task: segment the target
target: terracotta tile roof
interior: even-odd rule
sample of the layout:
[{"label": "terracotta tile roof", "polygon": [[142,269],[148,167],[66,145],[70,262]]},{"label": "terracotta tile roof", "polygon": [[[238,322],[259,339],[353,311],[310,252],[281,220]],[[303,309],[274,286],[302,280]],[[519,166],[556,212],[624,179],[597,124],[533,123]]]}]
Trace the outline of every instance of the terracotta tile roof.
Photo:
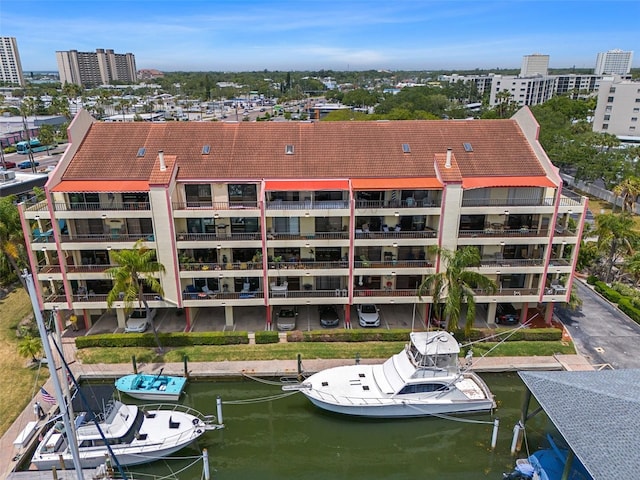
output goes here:
[{"label": "terracotta tile roof", "polygon": [[[463,177],[506,176],[544,176],[545,172],[516,122],[512,120],[470,120],[460,121],[445,120],[439,121],[325,122],[238,122],[94,123],[65,172],[62,180],[95,179],[150,179],[157,164],[157,151],[163,150],[166,158],[177,163],[179,180],[200,179],[318,178],[435,177],[434,158],[451,147],[460,173]],[[204,144],[211,146],[209,155],[202,154]],[[293,145],[294,153],[286,155],[286,145]],[[402,144],[409,144],[410,153],[403,153]],[[142,146],[146,149],[143,157],[136,156]],[[464,143],[470,144],[472,151],[465,150]]]}]

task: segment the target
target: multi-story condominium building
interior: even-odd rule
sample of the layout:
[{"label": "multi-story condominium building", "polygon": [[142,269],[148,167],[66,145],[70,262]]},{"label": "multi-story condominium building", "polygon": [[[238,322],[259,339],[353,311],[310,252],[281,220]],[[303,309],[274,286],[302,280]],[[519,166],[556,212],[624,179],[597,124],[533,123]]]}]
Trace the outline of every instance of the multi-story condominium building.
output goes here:
[{"label": "multi-story condominium building", "polygon": [[549,59],[549,55],[537,54],[523,56],[520,75],[522,77],[528,77],[536,75],[541,75],[546,76],[548,73]]},{"label": "multi-story condominium building", "polygon": [[0,37],[0,82],[7,84],[12,84],[24,86],[24,79],[16,38],[14,37]]},{"label": "multi-story condominium building", "polygon": [[554,95],[556,84],[556,77],[539,75],[530,77],[508,76],[495,75],[492,81],[489,102],[489,106],[494,106],[500,103],[498,93],[504,91],[508,91],[511,95],[511,100],[520,106],[532,106],[544,103],[550,99]]},{"label": "multi-story condominium building", "polygon": [[101,85],[107,85],[115,81],[130,83],[136,82],[137,76],[135,57],[132,53],[118,54],[110,49],[97,49],[95,53],[89,52],[79,52],[75,50],[67,51],[57,51],[56,55],[61,84],[71,83],[89,87]]},{"label": "multi-story condominium building", "polygon": [[598,75],[608,74],[625,75],[630,73],[632,63],[633,53],[632,51],[624,51],[617,49],[604,52],[598,53],[594,73]]},{"label": "multi-story condominium building", "polygon": [[[166,271],[158,276],[164,291],[162,297],[147,292],[148,303],[156,309],[184,309],[185,331],[197,320],[213,329],[234,328],[247,311],[263,319],[269,329],[274,307],[339,305],[347,327],[352,325],[357,305],[374,303],[391,316],[396,308],[414,306],[427,319],[433,299],[429,294],[420,298],[416,290],[426,276],[447,268],[433,247],[452,251],[469,245],[478,249],[483,262],[476,270],[496,281],[498,292],[476,291],[476,300],[489,324],[494,322],[497,304],[511,304],[521,310],[521,319],[542,315],[550,320],[553,303],[568,300],[587,199],[564,196],[558,170],[552,165],[536,138],[538,125],[526,107],[508,120],[336,122],[186,122],[121,124],[97,122],[82,110],[69,127],[71,143],[45,187],[46,201],[20,205],[31,265],[43,309],[73,310],[90,325],[107,312],[106,298],[114,283],[104,271],[112,265],[112,251],[131,248],[138,239],[153,250]],[[121,328],[126,320],[122,301],[113,304]]]},{"label": "multi-story condominium building", "polygon": [[640,100],[640,82],[622,79],[612,76],[601,81],[598,91],[597,104],[593,121],[593,130],[602,133],[609,133],[617,136],[624,140],[640,142]]}]

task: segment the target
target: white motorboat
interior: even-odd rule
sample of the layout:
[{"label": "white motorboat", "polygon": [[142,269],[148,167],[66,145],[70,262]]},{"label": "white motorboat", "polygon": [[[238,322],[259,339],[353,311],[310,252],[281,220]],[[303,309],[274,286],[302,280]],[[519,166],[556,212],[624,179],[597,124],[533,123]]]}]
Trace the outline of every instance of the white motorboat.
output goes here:
[{"label": "white motorboat", "polygon": [[[87,414],[79,415],[75,423],[75,429],[81,466],[83,468],[94,468],[103,464],[109,452],[104,440],[109,442],[112,451],[121,466],[135,465],[150,462],[178,451],[198,438],[206,431],[221,427],[214,424],[212,417],[207,417],[192,409],[178,405],[158,405],[140,406],[123,404],[119,401],[112,401],[97,425]],[[69,442],[61,421],[52,427],[45,435],[37,447],[32,458],[32,464],[39,470],[47,470],[53,467],[60,468],[62,459],[66,468],[74,468]]]},{"label": "white motorboat", "polygon": [[460,347],[452,335],[444,331],[414,332],[410,334],[410,344],[383,363],[371,365],[359,364],[332,368],[316,373],[300,384],[282,386],[285,391],[298,390],[310,399],[312,403],[321,408],[335,413],[367,417],[416,417],[433,415],[489,411],[495,407],[494,398],[484,381],[476,373],[461,370],[458,358]]}]

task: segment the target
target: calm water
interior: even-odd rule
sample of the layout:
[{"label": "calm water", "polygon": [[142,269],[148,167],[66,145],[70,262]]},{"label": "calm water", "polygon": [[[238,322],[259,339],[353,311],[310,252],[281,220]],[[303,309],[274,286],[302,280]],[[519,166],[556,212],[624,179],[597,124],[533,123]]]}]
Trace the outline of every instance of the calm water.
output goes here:
[{"label": "calm water", "polygon": [[[193,457],[199,455],[200,449],[207,448],[210,456],[211,478],[220,480],[259,479],[297,479],[308,480],[344,479],[352,480],[391,479],[396,480],[502,478],[502,472],[511,470],[514,461],[509,453],[513,427],[519,417],[524,388],[517,374],[484,374],[484,378],[495,395],[499,405],[496,415],[500,420],[497,449],[490,451],[492,425],[471,423],[434,418],[391,420],[367,420],[329,414],[315,407],[300,393],[280,399],[243,405],[223,405],[225,429],[206,433],[196,446],[178,452],[177,457]],[[206,413],[216,413],[215,401],[217,394],[225,401],[257,399],[282,393],[279,387],[248,380],[241,382],[204,383],[191,382],[188,386],[184,403]],[[199,480],[202,476],[202,462],[187,468],[195,459],[183,458],[130,468],[133,473],[165,475],[172,470],[180,480]],[[535,423],[529,425],[528,438],[531,445],[536,429],[540,431],[546,427],[543,419],[537,427]],[[474,421],[492,421],[492,416],[485,414],[465,418]]]}]

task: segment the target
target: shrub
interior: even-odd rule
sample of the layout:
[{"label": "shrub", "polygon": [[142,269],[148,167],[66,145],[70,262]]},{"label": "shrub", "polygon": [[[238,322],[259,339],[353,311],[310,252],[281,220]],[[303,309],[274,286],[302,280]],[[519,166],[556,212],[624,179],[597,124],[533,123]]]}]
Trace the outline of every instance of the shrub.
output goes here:
[{"label": "shrub", "polygon": [[[224,345],[245,344],[249,343],[247,332],[208,332],[188,333],[179,332],[175,333],[159,333],[160,344],[164,347],[177,347],[199,345]],[[93,347],[157,347],[153,333],[146,333],[130,333],[94,335],[79,337],[76,338],[76,347],[79,349]]]},{"label": "shrub", "polygon": [[619,303],[619,309],[627,315],[637,323],[640,324],[640,308],[636,307],[628,298],[622,298]]},{"label": "shrub", "polygon": [[589,285],[593,285],[599,280],[597,276],[593,275],[589,275],[587,278],[587,282]]},{"label": "shrub", "polygon": [[621,297],[620,293],[617,292],[611,288],[605,283],[601,281],[597,281],[594,285],[594,289],[604,297],[613,303],[618,303]]},{"label": "shrub", "polygon": [[256,331],[255,334],[255,340],[256,344],[262,344],[279,343],[279,336],[277,331]]}]

